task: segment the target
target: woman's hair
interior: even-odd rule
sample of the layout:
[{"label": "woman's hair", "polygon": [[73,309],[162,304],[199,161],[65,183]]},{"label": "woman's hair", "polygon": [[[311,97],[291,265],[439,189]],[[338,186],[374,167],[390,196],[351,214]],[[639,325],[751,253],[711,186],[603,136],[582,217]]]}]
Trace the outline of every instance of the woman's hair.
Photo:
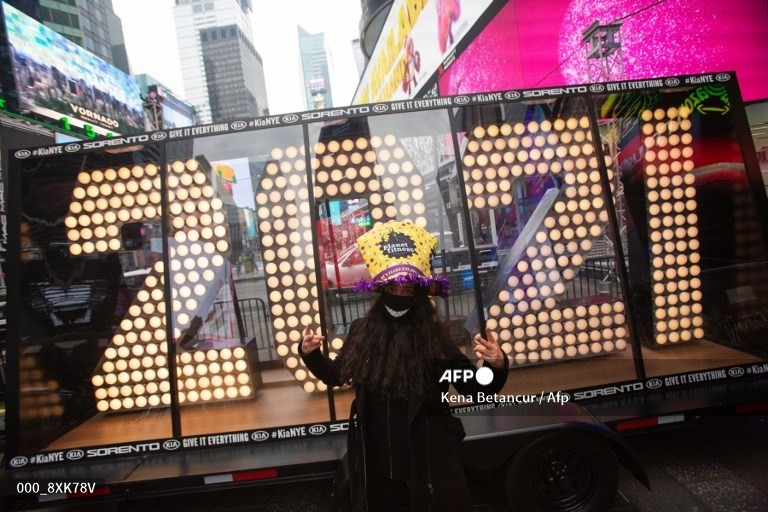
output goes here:
[{"label": "woman's hair", "polygon": [[375,302],[367,314],[354,328],[345,342],[341,373],[342,382],[358,387],[364,387],[397,397],[423,397],[437,387],[437,379],[446,357],[446,350],[451,342],[449,334],[429,296],[414,296],[414,304],[404,319],[394,319],[387,313],[381,295]]}]

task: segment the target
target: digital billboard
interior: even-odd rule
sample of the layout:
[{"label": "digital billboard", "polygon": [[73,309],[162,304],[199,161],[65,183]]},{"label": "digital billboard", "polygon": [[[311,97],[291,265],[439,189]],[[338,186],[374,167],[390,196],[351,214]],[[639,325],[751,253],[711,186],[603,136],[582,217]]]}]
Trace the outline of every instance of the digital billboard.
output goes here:
[{"label": "digital billboard", "polygon": [[[178,128],[197,125],[198,122],[194,107],[176,96],[159,84],[151,84],[146,87],[150,101],[157,101],[161,106],[163,114],[163,128],[168,129]],[[141,81],[139,86],[144,87]],[[139,75],[145,77],[149,75]]]},{"label": "digital billboard", "polygon": [[309,89],[311,94],[315,94],[322,93],[327,91],[326,83],[324,78],[319,78],[315,79],[309,79]]},{"label": "digital billboard", "polygon": [[[768,98],[768,21],[765,0],[679,0],[663,2],[648,0],[551,0],[545,3],[521,0],[509,0],[482,30],[468,35],[463,50],[438,79],[440,95],[589,83],[582,33],[595,21],[605,24],[621,22],[623,78],[627,80],[727,70],[737,71],[744,100],[749,101]],[[593,77],[593,81],[606,81]]]},{"label": "digital billboard", "polygon": [[423,88],[426,82],[451,55],[457,45],[474,26],[492,4],[493,0],[438,0],[415,2],[396,0],[393,4],[354,97],[353,103],[367,103],[405,99],[412,97]]},{"label": "digital billboard", "polygon": [[93,131],[101,135],[134,133],[144,131],[144,116],[139,84],[135,79],[7,4],[3,3],[12,66],[19,98],[19,108],[58,121],[66,117],[70,125],[85,128],[86,124],[93,127]]}]

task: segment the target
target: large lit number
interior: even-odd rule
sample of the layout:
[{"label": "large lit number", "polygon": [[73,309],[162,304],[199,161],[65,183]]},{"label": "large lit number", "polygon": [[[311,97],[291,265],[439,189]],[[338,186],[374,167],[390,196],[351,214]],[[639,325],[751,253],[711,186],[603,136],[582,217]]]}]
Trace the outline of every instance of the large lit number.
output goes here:
[{"label": "large lit number", "polygon": [[521,234],[516,261],[505,283],[489,306],[488,326],[498,330],[503,349],[515,363],[522,365],[592,355],[626,349],[627,334],[624,302],[613,300],[557,309],[559,300],[576,277],[584,259],[607,229],[608,217],[588,117],[548,121],[476,127],[470,135],[463,158],[466,191],[470,209],[494,208],[512,205],[515,182],[517,178],[560,175],[565,184],[538,223],[528,224]]},{"label": "large lit number", "polygon": [[[172,221],[169,259],[174,278],[172,302],[175,336],[179,337],[197,315],[204,318],[223,282],[229,244],[227,240],[227,224],[222,201],[196,160],[174,162],[170,167],[168,179],[169,205]],[[104,412],[134,409],[171,404],[170,385],[167,366],[166,313],[163,262],[155,262],[102,357],[92,379],[98,410]],[[72,255],[115,252],[122,249],[121,228],[124,224],[158,219],[161,214],[160,176],[156,165],[152,163],[140,166],[80,172],[65,222]],[[207,401],[251,396],[250,377],[244,348],[181,352],[177,357],[180,401]]]},{"label": "large lit number", "polygon": [[[271,153],[272,161],[268,163],[256,197],[262,248],[269,302],[278,354],[307,392],[326,390],[326,386],[312,375],[298,356],[298,344],[301,339],[301,326],[313,320],[315,327],[319,325],[318,289],[316,282],[312,237],[313,233],[308,199],[304,148],[274,148]],[[403,216],[422,226],[426,225],[423,181],[406,152],[395,136],[391,135],[327,141],[316,145],[310,162],[314,176],[314,195],[317,200],[367,198],[373,225]],[[335,358],[343,343],[341,336],[330,339],[331,358]]]},{"label": "large lit number", "polygon": [[257,216],[259,223],[261,253],[264,264],[267,292],[276,345],[276,352],[306,392],[326,389],[325,385],[311,376],[298,355],[298,344],[301,340],[303,326],[312,323],[317,328],[320,322],[313,247],[313,233],[306,176],[305,148],[291,146],[284,148],[275,148],[270,152],[271,159],[267,164],[256,195]]},{"label": "large lit number", "polygon": [[[361,137],[354,139],[333,140],[316,144],[312,166],[315,177],[314,193],[316,198],[331,200],[358,198],[367,198],[373,227],[397,218],[412,219],[415,224],[423,227],[427,226],[424,183],[421,175],[395,134],[388,134],[383,137],[375,135],[369,138]],[[329,345],[338,351],[343,345],[342,337],[334,337]]]},{"label": "large lit number", "polygon": [[701,302],[700,260],[696,209],[697,209],[694,169],[692,143],[690,111],[687,107],[647,110],[641,114],[643,144],[645,148],[644,175],[648,208],[648,233],[651,252],[651,277],[654,323],[654,341],[658,346],[701,339],[704,335]]},{"label": "large lit number", "polygon": [[427,225],[425,214],[423,179],[395,135],[389,134],[383,137],[373,136],[369,139],[362,136],[356,139],[332,140],[326,144],[318,143],[315,148],[315,157],[311,160],[315,174],[315,185],[314,190],[316,198],[332,199],[366,197],[369,203],[371,217],[374,225],[396,219],[399,214],[403,218],[413,219],[414,223],[423,227]]},{"label": "large lit number", "polygon": [[22,355],[19,365],[19,389],[21,390],[19,398],[19,416],[22,421],[38,420],[43,421],[50,421],[52,417],[57,421],[64,413],[64,407],[61,403],[60,384],[58,380],[50,375],[40,363],[41,353],[27,353]]}]

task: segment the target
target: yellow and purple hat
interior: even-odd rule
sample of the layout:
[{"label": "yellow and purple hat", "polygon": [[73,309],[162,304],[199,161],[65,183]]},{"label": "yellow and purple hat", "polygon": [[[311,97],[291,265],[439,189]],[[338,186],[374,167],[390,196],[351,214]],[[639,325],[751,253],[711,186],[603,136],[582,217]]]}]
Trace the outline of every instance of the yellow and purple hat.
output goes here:
[{"label": "yellow and purple hat", "polygon": [[371,278],[358,282],[355,286],[356,291],[379,291],[388,283],[404,284],[409,282],[419,287],[421,291],[429,295],[448,295],[449,281],[445,278],[433,278],[431,259],[437,249],[438,243],[437,239],[421,227],[408,220],[382,223],[357,239],[357,245],[364,260]]}]

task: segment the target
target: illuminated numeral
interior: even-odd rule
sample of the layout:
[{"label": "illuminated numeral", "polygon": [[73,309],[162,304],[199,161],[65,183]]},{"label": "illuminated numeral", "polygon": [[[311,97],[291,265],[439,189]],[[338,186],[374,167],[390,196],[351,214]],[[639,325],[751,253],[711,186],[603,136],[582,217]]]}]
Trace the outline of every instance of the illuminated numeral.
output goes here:
[{"label": "illuminated numeral", "polygon": [[[169,260],[173,277],[171,305],[174,322],[174,334],[178,339],[196,316],[205,317],[225,281],[226,257],[229,250],[226,219],[222,202],[204,171],[196,160],[174,162],[169,168],[168,184],[169,206],[172,221]],[[103,412],[135,409],[170,404],[170,384],[167,366],[166,309],[163,262],[155,262],[104,353],[92,378],[98,410]],[[161,216],[160,176],[156,164],[80,172],[65,222],[72,256],[114,252],[124,249],[120,228],[128,223],[156,220]],[[179,393],[180,403],[252,397],[251,381],[245,350],[241,347],[177,354]]]},{"label": "illuminated numeral", "polygon": [[369,205],[373,226],[399,217],[412,219],[414,223],[423,227],[427,225],[424,187],[422,177],[395,135],[390,134],[383,136],[361,137],[354,139],[335,140],[316,144],[312,165],[315,177],[314,190],[316,199],[366,198]]},{"label": "illuminated numeral", "polygon": [[[306,180],[305,148],[274,148],[271,154],[272,160],[267,164],[265,177],[261,180],[256,198],[258,219],[263,219],[259,226],[267,289],[278,354],[306,392],[326,390],[326,386],[312,375],[298,356],[298,344],[301,339],[301,327],[312,320],[317,328],[319,321],[318,290],[316,279],[312,241],[314,234],[311,223]],[[316,144],[310,161],[314,179],[314,195],[317,200],[364,198],[368,201],[373,226],[399,217],[411,218],[419,225],[426,226],[423,179],[394,135],[328,141]],[[334,335],[329,341],[330,357],[335,358],[344,343],[342,338]]]},{"label": "illuminated numeral", "polygon": [[256,194],[256,204],[266,285],[277,354],[306,392],[326,389],[325,385],[311,376],[298,355],[298,344],[301,340],[304,325],[311,323],[319,330],[320,321],[313,246],[313,233],[306,176],[305,150],[303,146],[275,148],[270,153],[271,159],[267,164]]},{"label": "illuminated numeral", "polygon": [[559,176],[564,184],[561,190],[552,189],[546,193],[512,249],[513,265],[489,307],[488,327],[498,329],[502,348],[516,364],[523,365],[623,350],[627,347],[625,304],[615,298],[572,307],[557,308],[557,304],[583,265],[585,255],[591,252],[607,228],[608,218],[588,117],[548,121],[476,127],[470,135],[463,158],[466,191],[471,209],[505,207],[513,203],[515,181],[520,177]]},{"label": "illuminated numeral", "polygon": [[644,176],[647,204],[649,246],[651,254],[651,278],[654,325],[654,344],[663,345],[700,339],[704,336],[701,299],[700,260],[697,221],[697,208],[693,156],[690,114],[690,109],[685,107],[666,109],[645,110],[641,115],[641,131],[645,150],[644,161]]}]

